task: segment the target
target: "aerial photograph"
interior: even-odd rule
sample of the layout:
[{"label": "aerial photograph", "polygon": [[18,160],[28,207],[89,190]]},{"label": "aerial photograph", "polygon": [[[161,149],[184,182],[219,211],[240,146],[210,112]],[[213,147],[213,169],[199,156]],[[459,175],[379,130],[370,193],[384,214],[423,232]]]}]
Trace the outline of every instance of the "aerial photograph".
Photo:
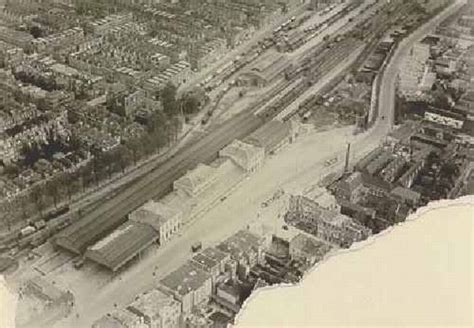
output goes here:
[{"label": "aerial photograph", "polygon": [[325,260],[402,226],[410,215],[432,203],[474,196],[474,0],[0,0],[0,279],[16,297],[15,321],[1,328],[223,328],[234,326],[246,303],[259,289],[302,283],[315,266],[325,267]]}]

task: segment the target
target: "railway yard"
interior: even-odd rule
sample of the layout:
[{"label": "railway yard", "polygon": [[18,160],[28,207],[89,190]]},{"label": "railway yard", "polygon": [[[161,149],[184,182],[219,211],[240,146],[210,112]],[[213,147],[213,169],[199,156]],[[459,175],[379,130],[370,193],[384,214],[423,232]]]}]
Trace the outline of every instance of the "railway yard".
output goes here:
[{"label": "railway yard", "polygon": [[[176,268],[186,257],[198,239],[209,245],[248,224],[248,220],[231,214],[247,202],[245,213],[250,219],[262,215],[272,219],[274,208],[264,209],[261,204],[283,186],[298,192],[297,182],[315,184],[321,177],[342,171],[342,159],[347,142],[355,139],[353,161],[373,149],[392,128],[392,122],[383,118],[393,116],[392,108],[385,108],[373,96],[381,92],[375,78],[382,74],[398,44],[430,17],[414,4],[403,1],[345,0],[320,11],[299,8],[295,15],[261,37],[249,50],[238,54],[185,88],[195,87],[204,90],[209,100],[193,120],[194,125],[185,142],[163,162],[150,164],[138,169],[137,178],[110,188],[107,195],[78,206],[74,204],[61,207],[45,215],[41,223],[33,222],[2,248],[19,262],[18,274],[12,283],[17,286],[38,273],[55,280],[75,295],[75,317],[71,315],[58,321],[51,327],[90,326],[92,320],[120,304],[126,304],[133,296],[149,288],[157,277],[162,277]],[[148,202],[159,202],[177,190],[175,182],[201,165],[216,168],[223,161],[221,151],[233,142],[255,138],[264,130],[275,131],[295,126],[298,132],[291,133],[289,149],[265,151],[265,162],[261,172],[254,175],[238,170],[241,181],[220,194],[210,207],[182,226],[174,238],[165,244],[157,243],[139,250],[133,260],[120,271],[111,273],[84,256],[87,251],[129,221],[129,215]],[[337,146],[317,145],[317,159],[306,155],[317,141],[332,138]],[[259,185],[263,188],[252,198],[246,195]],[[117,292],[121,287],[137,282],[121,295]],[[90,293],[96,290],[98,298],[92,302]],[[223,222],[219,215],[228,215],[228,222]],[[271,182],[273,172],[278,172],[278,178]],[[91,312],[91,319],[80,315]]]}]

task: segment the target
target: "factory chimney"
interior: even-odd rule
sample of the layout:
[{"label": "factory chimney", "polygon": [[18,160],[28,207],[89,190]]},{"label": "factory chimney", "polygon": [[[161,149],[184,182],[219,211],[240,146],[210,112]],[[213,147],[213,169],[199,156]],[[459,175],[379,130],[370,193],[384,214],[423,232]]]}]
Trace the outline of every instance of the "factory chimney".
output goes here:
[{"label": "factory chimney", "polygon": [[345,162],[344,172],[347,173],[349,170],[350,153],[351,144],[349,142],[347,145],[347,149],[346,153]]}]

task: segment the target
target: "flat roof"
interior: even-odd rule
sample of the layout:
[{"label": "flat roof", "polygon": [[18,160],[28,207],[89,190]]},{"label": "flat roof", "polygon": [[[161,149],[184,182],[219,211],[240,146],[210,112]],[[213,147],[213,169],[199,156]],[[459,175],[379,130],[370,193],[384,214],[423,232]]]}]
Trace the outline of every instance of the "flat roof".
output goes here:
[{"label": "flat roof", "polygon": [[212,270],[212,268],[216,267],[219,263],[215,260],[204,255],[200,253],[199,253],[195,255],[194,255],[192,259],[193,262],[197,263],[199,267],[203,268],[204,270],[208,272]]},{"label": "flat roof", "polygon": [[131,312],[139,316],[147,316],[153,318],[160,315],[162,310],[167,307],[180,307],[179,303],[170,296],[159,290],[155,288],[142,294],[132,303],[128,305],[127,309]]},{"label": "flat roof", "polygon": [[240,230],[235,234],[228,238],[223,242],[216,246],[218,249],[224,252],[231,254],[232,257],[236,258],[240,257],[243,253],[247,253],[249,251],[258,247],[261,243],[261,238],[258,236],[248,231],[244,230]]},{"label": "flat roof", "polygon": [[206,272],[195,265],[193,265],[192,261],[188,261],[178,269],[171,273],[160,281],[162,285],[177,293],[181,295],[186,295],[190,292],[199,289],[206,281],[210,279],[210,275]]}]

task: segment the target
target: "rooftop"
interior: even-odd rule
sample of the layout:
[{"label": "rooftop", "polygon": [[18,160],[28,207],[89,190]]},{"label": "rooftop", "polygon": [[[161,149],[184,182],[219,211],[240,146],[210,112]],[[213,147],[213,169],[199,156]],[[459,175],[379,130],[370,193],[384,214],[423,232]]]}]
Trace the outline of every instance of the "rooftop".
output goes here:
[{"label": "rooftop", "polygon": [[90,247],[85,254],[86,257],[114,271],[118,269],[141,251],[157,240],[158,236],[157,232],[150,226],[137,222],[127,221],[106,237]]},{"label": "rooftop", "polygon": [[194,170],[188,171],[189,172],[174,183],[187,185],[190,189],[192,193],[194,193],[203,188],[205,185],[213,180],[215,176],[215,170],[209,166],[204,164],[200,163]]},{"label": "rooftop", "polygon": [[391,192],[392,195],[398,196],[404,199],[405,199],[409,200],[413,202],[417,202],[420,200],[421,196],[418,192],[400,186],[396,186]]},{"label": "rooftop", "polygon": [[164,286],[177,293],[184,296],[192,291],[194,291],[201,287],[206,281],[210,279],[210,275],[203,270],[198,268],[189,261],[188,262],[161,280],[160,283]]},{"label": "rooftop", "polygon": [[263,151],[263,149],[254,145],[240,141],[241,140],[235,140],[220,152],[232,158],[237,160],[238,162],[242,162],[247,163],[254,157],[258,156],[258,153]]},{"label": "rooftop", "polygon": [[170,296],[155,288],[145,293],[140,295],[136,300],[127,307],[127,309],[136,314],[142,316],[156,317],[157,313],[159,315],[163,308],[168,307],[177,306],[178,302]]},{"label": "rooftop", "polygon": [[304,234],[300,233],[292,239],[290,243],[292,247],[296,248],[300,250],[305,253],[315,255],[319,255],[321,256],[325,254],[330,250],[330,246]]},{"label": "rooftop", "polygon": [[272,120],[267,123],[258,129],[253,133],[244,139],[243,141],[257,146],[265,148],[266,151],[270,151],[281,142],[281,141],[289,136],[291,132],[291,125],[287,122],[283,122]]},{"label": "rooftop", "polygon": [[253,249],[256,250],[261,244],[261,239],[257,235],[245,230],[241,230],[236,233],[217,246],[218,249],[224,252],[231,254],[231,256],[235,258],[239,258],[243,254],[248,252]]}]

